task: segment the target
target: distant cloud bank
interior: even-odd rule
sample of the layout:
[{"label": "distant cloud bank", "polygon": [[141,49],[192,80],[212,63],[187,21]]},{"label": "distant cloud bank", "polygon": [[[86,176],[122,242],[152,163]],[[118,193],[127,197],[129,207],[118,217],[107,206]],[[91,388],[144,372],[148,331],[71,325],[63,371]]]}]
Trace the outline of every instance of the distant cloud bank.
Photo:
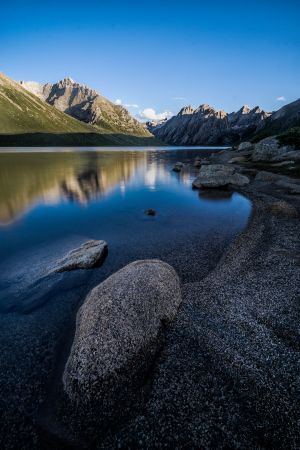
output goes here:
[{"label": "distant cloud bank", "polygon": [[145,108],[144,110],[140,111],[139,116],[142,119],[144,119],[156,121],[162,120],[170,117],[173,116],[173,113],[169,111],[165,111],[160,113],[156,113],[156,111],[152,108]]}]

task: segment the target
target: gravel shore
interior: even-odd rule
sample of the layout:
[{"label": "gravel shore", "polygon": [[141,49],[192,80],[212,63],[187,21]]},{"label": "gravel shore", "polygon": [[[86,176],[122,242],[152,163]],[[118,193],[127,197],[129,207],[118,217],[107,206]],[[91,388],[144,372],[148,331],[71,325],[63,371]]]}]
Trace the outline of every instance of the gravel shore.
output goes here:
[{"label": "gravel shore", "polygon": [[[233,241],[216,266],[200,280],[182,284],[183,299],[176,318],[167,330],[162,348],[141,390],[133,400],[134,406],[131,411],[120,408],[120,415],[113,419],[115,423],[102,433],[95,432],[95,440],[88,448],[152,448],[181,448],[300,449],[300,377],[300,338],[300,228],[299,224],[300,196],[286,194],[284,188],[274,187],[271,182],[252,181],[250,185],[239,190],[253,202],[252,216],[245,230]],[[44,406],[32,412],[24,403],[23,409],[15,411],[16,417],[3,416],[2,424],[9,438],[2,448],[14,448],[14,442],[23,442],[23,448],[42,449],[85,448],[85,443],[64,438],[64,428],[58,430],[55,424],[48,424],[56,410],[49,411],[47,420],[43,420]],[[53,336],[59,334],[55,328],[67,327],[85,293],[87,284],[86,274],[82,273],[80,277],[75,276],[69,279],[69,289],[77,283],[71,294],[66,285],[58,285],[54,316],[60,319],[49,330],[44,345],[52,355]],[[51,371],[52,358],[48,358],[36,386],[36,405],[47,397],[47,409],[51,408],[53,389],[45,393],[44,380]],[[39,320],[42,328],[51,317],[41,310],[33,320]],[[24,373],[21,366],[15,368],[17,380],[30,380],[30,374]],[[63,370],[63,360],[54,381],[49,384],[61,383],[59,372]],[[278,201],[287,201],[291,208],[278,208]],[[31,337],[30,344],[24,343],[24,348],[38,349]],[[25,390],[22,382],[18,381],[16,396]],[[8,427],[18,421],[23,421],[22,429]],[[62,299],[69,301],[68,312],[63,307]],[[27,385],[28,397],[33,395],[31,385]],[[24,315],[28,327],[35,325]],[[6,389],[13,389],[13,380],[7,384]],[[3,398],[3,411],[9,398]],[[17,346],[22,353],[22,342]],[[39,354],[34,357],[39,362]]]},{"label": "gravel shore", "polygon": [[298,218],[270,214],[273,203],[283,198],[300,210],[300,197],[286,195],[280,190],[275,191],[270,185],[253,183],[242,191],[252,199],[254,206],[252,217],[246,229],[232,244],[215,269],[203,281],[183,284],[183,302],[176,319],[167,333],[164,348],[152,373],[152,384],[147,398],[136,417],[100,444],[98,448],[254,448],[293,449],[300,448],[300,344],[300,302],[300,227]]}]

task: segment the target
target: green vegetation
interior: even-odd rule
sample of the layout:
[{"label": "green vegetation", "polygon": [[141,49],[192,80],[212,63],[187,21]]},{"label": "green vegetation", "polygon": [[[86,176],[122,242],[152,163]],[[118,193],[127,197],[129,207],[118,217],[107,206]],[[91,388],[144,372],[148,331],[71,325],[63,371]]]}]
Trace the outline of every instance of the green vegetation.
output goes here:
[{"label": "green vegetation", "polygon": [[300,127],[294,127],[283,133],[278,136],[278,142],[279,140],[281,146],[285,145],[289,145],[292,146],[297,149],[300,149]]},{"label": "green vegetation", "polygon": [[0,73],[0,133],[4,134],[37,133],[84,133],[95,132],[94,128],[71,117],[65,114],[53,107],[47,104],[34,95],[28,92],[17,83]]},{"label": "green vegetation", "polygon": [[288,130],[292,128],[300,128],[300,113],[299,115],[300,107],[300,99],[295,101],[284,106],[265,120],[264,125],[261,129],[253,138],[253,142],[256,142],[269,136],[275,135],[279,135],[280,133],[284,133]]},{"label": "green vegetation", "polygon": [[44,146],[67,146],[71,147],[100,146],[142,146],[163,145],[156,138],[152,137],[132,136],[133,135],[122,134],[89,132],[83,133],[33,133],[11,134],[0,134],[0,147],[27,146],[35,147]]},{"label": "green vegetation", "polygon": [[[120,124],[123,120],[119,116],[128,112],[106,100],[108,106],[106,118],[101,125],[93,126],[80,121],[70,116],[41,100],[14,81],[0,73],[0,146],[87,146],[120,145],[155,145],[159,142],[138,122],[130,116],[130,126],[123,130]],[[117,115],[120,120],[116,121],[110,120]]]}]

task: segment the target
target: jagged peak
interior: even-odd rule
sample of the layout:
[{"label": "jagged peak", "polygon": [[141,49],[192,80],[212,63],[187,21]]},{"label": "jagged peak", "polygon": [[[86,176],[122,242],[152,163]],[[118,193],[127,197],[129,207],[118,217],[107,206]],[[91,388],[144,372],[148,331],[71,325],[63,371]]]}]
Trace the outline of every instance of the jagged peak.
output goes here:
[{"label": "jagged peak", "polygon": [[215,109],[215,108],[208,104],[201,104],[195,111],[195,113],[202,113],[206,114],[209,113],[216,114],[220,112]]},{"label": "jagged peak", "polygon": [[251,113],[258,113],[256,114],[264,113],[264,110],[259,107],[260,106],[255,106],[251,111]]},{"label": "jagged peak", "polygon": [[81,90],[82,92],[83,90],[90,96],[96,97],[100,94],[95,90],[84,84],[81,84],[75,81],[71,78],[67,77],[53,84],[50,84],[50,86],[57,86],[60,88],[76,88]]},{"label": "jagged peak", "polygon": [[68,84],[78,84],[70,77],[65,77],[62,81]]},{"label": "jagged peak", "polygon": [[251,110],[251,108],[247,105],[243,105],[238,112],[239,113],[244,114],[248,114]]},{"label": "jagged peak", "polygon": [[190,105],[186,106],[185,106],[179,111],[178,115],[180,116],[184,115],[193,114],[194,112],[194,108]]}]

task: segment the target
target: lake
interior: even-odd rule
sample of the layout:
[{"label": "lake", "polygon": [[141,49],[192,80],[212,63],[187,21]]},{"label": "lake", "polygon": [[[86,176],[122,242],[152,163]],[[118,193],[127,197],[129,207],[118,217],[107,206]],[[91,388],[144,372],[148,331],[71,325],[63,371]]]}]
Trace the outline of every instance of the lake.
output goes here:
[{"label": "lake", "polygon": [[[128,253],[133,257],[166,257],[169,261],[171,252],[176,252],[177,268],[186,280],[197,278],[197,268],[192,260],[192,255],[200,262],[207,247],[224,246],[246,223],[250,209],[250,202],[239,194],[219,191],[215,193],[200,193],[191,189],[192,180],[198,175],[193,163],[196,156],[210,154],[211,149],[184,149],[162,147],[164,148],[114,149],[75,151],[71,149],[40,151],[36,149],[31,152],[25,149],[14,152],[0,152],[0,230],[1,266],[20,258],[26,258],[26,254],[39,254],[42,247],[69,247],[69,243],[91,238],[108,240],[110,259],[124,259],[121,254]],[[171,170],[177,160],[192,164],[178,174]],[[144,213],[145,208],[154,208],[157,212],[156,217],[147,217]]]},{"label": "lake", "polygon": [[[197,156],[205,157],[217,149],[207,148],[125,148],[82,149],[2,149],[0,159],[0,379],[3,394],[0,399],[0,408],[6,414],[1,426],[14,444],[20,439],[30,445],[39,439],[35,417],[41,417],[40,407],[51,395],[52,385],[60,379],[62,367],[71,342],[77,310],[89,290],[108,276],[131,261],[147,258],[159,258],[171,264],[177,271],[183,283],[199,281],[214,267],[232,240],[246,226],[251,210],[251,202],[238,193],[227,191],[198,191],[191,188],[198,171],[192,164]],[[65,253],[88,239],[105,239],[108,244],[108,255],[102,267],[90,270],[76,271],[44,278],[52,264]],[[188,163],[180,173],[173,172],[172,168],[177,161]],[[146,216],[143,211],[148,208],[154,208],[158,214],[154,217]]]}]

